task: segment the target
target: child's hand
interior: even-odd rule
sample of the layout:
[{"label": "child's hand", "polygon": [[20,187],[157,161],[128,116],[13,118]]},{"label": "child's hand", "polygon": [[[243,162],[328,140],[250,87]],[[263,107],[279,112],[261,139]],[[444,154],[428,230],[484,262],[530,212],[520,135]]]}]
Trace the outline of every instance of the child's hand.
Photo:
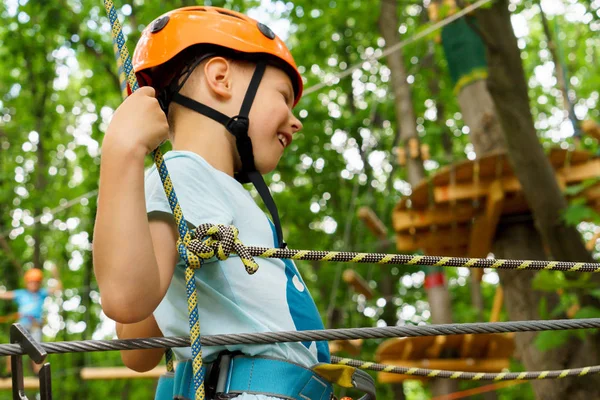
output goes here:
[{"label": "child's hand", "polygon": [[120,146],[133,146],[134,149],[141,148],[148,154],[156,148],[164,141],[168,139],[169,129],[166,116],[160,107],[158,101],[155,97],[155,90],[151,87],[141,87],[131,95],[119,106],[114,115],[106,133],[105,140],[114,141]]},{"label": "child's hand", "polygon": [[57,266],[55,265],[53,265],[50,270],[52,277],[56,279],[59,279],[59,271]]}]

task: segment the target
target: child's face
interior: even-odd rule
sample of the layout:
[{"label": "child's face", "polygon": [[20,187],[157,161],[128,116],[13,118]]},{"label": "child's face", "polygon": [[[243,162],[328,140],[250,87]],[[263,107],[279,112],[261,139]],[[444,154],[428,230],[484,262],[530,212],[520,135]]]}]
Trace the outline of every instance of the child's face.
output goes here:
[{"label": "child's face", "polygon": [[28,291],[32,292],[36,292],[40,289],[41,285],[41,282],[37,281],[27,281],[26,283],[26,287]]},{"label": "child's face", "polygon": [[286,73],[275,67],[268,66],[261,81],[249,115],[250,124],[249,135],[252,140],[253,151],[257,170],[262,174],[269,173],[275,169],[285,149],[291,144],[292,136],[302,128],[302,124],[292,113],[294,98],[294,93],[290,79]]}]

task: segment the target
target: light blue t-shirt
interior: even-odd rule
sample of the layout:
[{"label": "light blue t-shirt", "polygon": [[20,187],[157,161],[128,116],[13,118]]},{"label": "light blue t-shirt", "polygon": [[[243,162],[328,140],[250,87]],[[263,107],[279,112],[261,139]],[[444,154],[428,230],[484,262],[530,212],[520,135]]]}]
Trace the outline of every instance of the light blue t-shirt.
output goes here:
[{"label": "light blue t-shirt", "polygon": [[[255,258],[260,267],[255,274],[249,276],[236,254],[224,261],[208,260],[196,274],[196,283],[198,295],[198,306],[201,335],[319,329],[324,327],[315,304],[294,263],[290,260]],[[214,168],[197,154],[183,151],[171,151],[164,156],[174,188],[186,220],[194,226],[204,223],[235,225],[239,230],[239,238],[245,245],[275,247],[276,238],[273,225],[242,185],[230,176]],[[231,351],[240,350],[249,356],[260,355],[274,357],[291,361],[307,366],[331,361],[326,341],[325,342],[285,343],[265,345],[246,345],[203,347],[203,359],[207,362],[212,362],[220,351],[226,349]],[[184,272],[185,262],[179,261],[166,295],[153,314],[164,336],[189,336],[188,312]],[[145,188],[147,211],[152,220],[156,212],[171,213],[157,169],[153,166],[146,175]],[[191,348],[178,348],[173,350],[179,361],[191,358]]]},{"label": "light blue t-shirt", "polygon": [[25,329],[31,329],[34,321],[41,325],[42,321],[42,317],[44,300],[48,297],[48,292],[46,288],[42,288],[36,292],[31,292],[25,289],[19,289],[14,291],[14,301],[17,303],[19,316],[19,322]]}]

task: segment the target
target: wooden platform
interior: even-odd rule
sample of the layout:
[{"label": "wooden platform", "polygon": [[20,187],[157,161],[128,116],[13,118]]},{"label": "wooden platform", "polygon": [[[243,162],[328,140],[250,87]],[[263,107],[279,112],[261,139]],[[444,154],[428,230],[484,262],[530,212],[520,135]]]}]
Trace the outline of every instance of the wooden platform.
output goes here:
[{"label": "wooden platform", "polygon": [[[38,389],[39,387],[39,381],[37,377],[24,377],[24,389],[27,390]],[[0,380],[0,390],[11,390],[12,388],[12,379],[10,378],[3,378],[1,379]]]},{"label": "wooden platform", "polygon": [[361,351],[363,343],[363,339],[354,339],[350,340],[337,340],[329,341],[329,349],[331,354],[335,354],[341,352],[339,351],[344,351],[354,356],[359,355]]},{"label": "wooden platform", "polygon": [[80,375],[83,380],[103,380],[126,379],[145,379],[149,378],[153,379],[157,379],[162,375],[166,373],[166,366],[158,366],[151,370],[143,373],[137,372],[125,367],[97,367],[81,368]]},{"label": "wooden platform", "polygon": [[[512,336],[503,334],[485,334],[477,335],[468,334],[462,335],[404,338],[385,340],[378,348],[375,355],[377,362],[405,367],[410,367],[477,372],[499,372],[509,366],[509,358],[514,351],[515,347]],[[382,383],[398,383],[408,379],[416,379],[412,376],[384,373],[378,373],[378,380]]]},{"label": "wooden platform", "polygon": [[[505,153],[496,153],[471,161],[467,160],[441,169],[433,176],[415,187],[411,195],[401,200],[394,209],[392,218],[398,252],[408,252],[422,249],[426,254],[454,256],[485,257],[489,253],[496,226],[501,216],[529,212],[529,207],[518,180],[514,174]],[[600,178],[600,158],[593,158],[588,152],[551,149],[548,153],[548,158],[555,171],[557,182],[562,189],[587,181]],[[589,187],[577,195],[586,199],[588,205],[600,211],[600,181]]]}]

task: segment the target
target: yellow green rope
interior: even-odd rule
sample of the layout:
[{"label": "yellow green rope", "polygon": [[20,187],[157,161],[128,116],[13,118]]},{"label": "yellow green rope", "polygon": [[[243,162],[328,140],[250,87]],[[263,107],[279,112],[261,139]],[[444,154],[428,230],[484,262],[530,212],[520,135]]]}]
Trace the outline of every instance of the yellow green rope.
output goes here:
[{"label": "yellow green rope", "polygon": [[[153,153],[153,158],[162,181],[164,189],[174,216],[180,236],[177,245],[181,258],[186,261],[187,266],[186,273],[186,290],[188,298],[188,306],[193,362],[193,380],[196,400],[204,400],[205,396],[204,385],[204,370],[202,366],[202,352],[200,340],[200,330],[197,306],[197,296],[194,271],[201,266],[201,260],[194,254],[186,250],[191,237],[175,192],[161,151],[158,147]],[[112,0],[103,0],[111,24],[113,41],[118,47],[119,58],[125,72],[129,86],[132,92],[138,89],[138,83],[133,70],[131,59],[117,14]],[[167,360],[167,367],[173,364]]]},{"label": "yellow green rope", "polygon": [[[213,224],[203,224],[196,229],[194,236],[188,247],[190,251],[199,254],[207,253],[206,246],[220,246],[218,251],[224,253],[237,252],[245,266],[254,264],[252,257],[275,258],[283,258],[299,260],[385,264],[406,265],[423,265],[445,267],[483,268],[522,270],[549,270],[573,272],[600,272],[600,263],[575,262],[490,259],[431,256],[371,253],[301,250],[262,247],[254,246],[244,246],[238,243],[234,247],[232,243],[221,243],[217,236],[206,239],[210,232],[217,232],[236,228],[220,225],[214,225],[219,228],[215,230]],[[244,248],[244,252],[239,254],[240,245]]]},{"label": "yellow green rope", "polygon": [[570,369],[538,371],[512,372],[489,373],[456,371],[410,367],[406,367],[370,362],[347,358],[332,356],[332,363],[346,365],[365,370],[405,375],[460,380],[481,381],[479,380],[494,381],[525,380],[556,379],[561,379],[567,377],[580,377],[592,374],[596,374],[600,373],[600,366],[592,366]]}]

